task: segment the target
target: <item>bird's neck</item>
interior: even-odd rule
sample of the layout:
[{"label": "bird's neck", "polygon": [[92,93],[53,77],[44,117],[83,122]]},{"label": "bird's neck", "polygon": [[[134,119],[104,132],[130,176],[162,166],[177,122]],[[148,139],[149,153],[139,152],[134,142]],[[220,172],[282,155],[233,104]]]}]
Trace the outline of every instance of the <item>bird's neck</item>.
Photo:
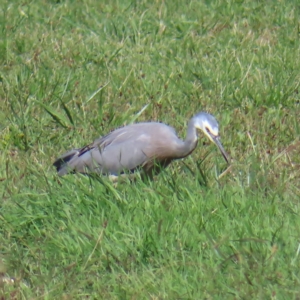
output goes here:
[{"label": "bird's neck", "polygon": [[197,131],[193,120],[192,118],[189,122],[187,132],[186,138],[185,139],[180,146],[180,157],[178,158],[183,158],[187,156],[196,148],[198,140]]}]

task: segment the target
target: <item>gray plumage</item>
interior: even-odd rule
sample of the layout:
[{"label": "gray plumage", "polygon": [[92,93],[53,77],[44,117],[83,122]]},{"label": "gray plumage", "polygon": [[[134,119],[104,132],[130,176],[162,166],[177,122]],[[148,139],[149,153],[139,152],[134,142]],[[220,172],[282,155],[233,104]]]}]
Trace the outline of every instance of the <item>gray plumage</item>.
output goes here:
[{"label": "gray plumage", "polygon": [[169,165],[172,160],[186,157],[195,149],[198,140],[197,129],[202,130],[219,148],[226,161],[230,161],[219,140],[218,131],[218,123],[212,115],[202,112],[193,117],[189,122],[188,126],[186,139],[184,141],[178,138],[174,129],[166,124],[154,122],[132,124],[115,130],[105,136],[95,140],[93,143],[82,148],[69,151],[57,159],[54,163],[59,175],[63,175],[74,172],[87,173],[96,173],[108,175],[116,175],[129,172],[133,172],[137,169],[143,169],[146,174],[153,175],[153,173],[158,173],[160,169]]}]

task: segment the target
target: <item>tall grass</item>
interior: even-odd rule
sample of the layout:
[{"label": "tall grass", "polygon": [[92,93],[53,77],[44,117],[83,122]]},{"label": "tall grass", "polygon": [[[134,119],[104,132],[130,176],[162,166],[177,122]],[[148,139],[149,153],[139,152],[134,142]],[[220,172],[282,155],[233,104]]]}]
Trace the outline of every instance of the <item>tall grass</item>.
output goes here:
[{"label": "tall grass", "polygon": [[[299,243],[300,229],[299,206],[299,71],[300,67],[299,36],[299,9],[296,1],[273,2],[247,1],[114,1],[60,1],[6,2],[1,6],[0,77],[0,190],[1,194],[0,221],[0,294],[3,299],[299,299]],[[68,149],[82,146],[117,127],[134,122],[154,120],[171,124],[183,138],[188,119],[200,110],[210,111],[219,121],[223,145],[233,158],[232,168],[224,177],[217,178],[226,167],[222,155],[202,136],[198,147],[188,159],[175,162],[152,181],[123,182],[115,186],[105,177],[87,178],[78,174],[59,178],[52,166],[54,159]]]}]

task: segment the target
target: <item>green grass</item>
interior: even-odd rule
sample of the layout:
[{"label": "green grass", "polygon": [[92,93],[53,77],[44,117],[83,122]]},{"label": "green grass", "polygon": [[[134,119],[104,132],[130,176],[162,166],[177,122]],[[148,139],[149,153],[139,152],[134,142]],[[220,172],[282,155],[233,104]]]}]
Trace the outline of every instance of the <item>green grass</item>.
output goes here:
[{"label": "green grass", "polygon": [[[1,5],[0,76],[0,275],[15,278],[14,284],[0,283],[0,294],[3,299],[300,299],[300,271],[299,242],[300,232],[300,178],[299,107],[300,61],[299,6],[297,1],[125,1],[8,1]],[[51,164],[57,156],[74,147],[80,147],[115,128],[132,122],[154,120],[165,122],[175,127],[180,136],[184,137],[188,119],[201,109],[213,113],[219,121],[223,145],[233,159],[232,169],[220,179],[216,179],[226,166],[220,153],[202,135],[198,147],[188,159],[175,162],[152,182],[124,182],[115,187],[105,178],[88,178],[78,175],[59,178]]]}]

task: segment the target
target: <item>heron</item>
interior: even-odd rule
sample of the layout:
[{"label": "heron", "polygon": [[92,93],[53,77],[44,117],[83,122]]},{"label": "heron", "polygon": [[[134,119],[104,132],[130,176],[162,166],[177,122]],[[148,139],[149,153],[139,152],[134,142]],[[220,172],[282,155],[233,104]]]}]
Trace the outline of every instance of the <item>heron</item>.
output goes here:
[{"label": "heron", "polygon": [[151,177],[170,164],[174,160],[186,157],[192,153],[196,147],[198,142],[198,130],[202,131],[208,138],[212,142],[218,147],[228,165],[229,163],[229,157],[222,146],[219,135],[219,128],[218,123],[214,116],[205,112],[200,112],[191,118],[188,124],[186,138],[182,141],[177,135],[175,129],[163,123],[155,122],[147,122],[131,124],[117,129],[104,136],[97,139],[92,143],[81,148],[73,149],[59,157],[53,164],[57,168],[58,175],[62,176],[68,173],[82,173],[86,174],[95,173],[111,176],[118,176],[122,174],[133,173],[137,170],[142,170],[147,175]]}]

